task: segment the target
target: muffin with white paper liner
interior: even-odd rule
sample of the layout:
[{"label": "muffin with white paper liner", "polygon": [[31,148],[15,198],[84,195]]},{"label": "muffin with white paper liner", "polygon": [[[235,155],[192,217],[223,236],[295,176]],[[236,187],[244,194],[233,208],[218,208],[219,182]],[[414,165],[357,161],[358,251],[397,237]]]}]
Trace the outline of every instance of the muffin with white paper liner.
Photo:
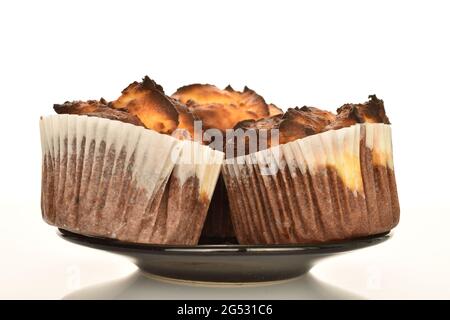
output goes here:
[{"label": "muffin with white paper liner", "polygon": [[182,141],[169,135],[179,129],[189,130],[186,118],[187,109],[182,111],[171,98],[167,97],[161,87],[147,77],[141,82],[134,82],[124,90],[118,99],[108,104],[105,100],[67,103],[53,107],[59,115],[40,118],[43,157],[42,178],[42,214],[45,221],[60,228],[81,234],[116,239],[129,242],[163,244],[195,245],[198,241],[212,195],[220,170],[223,153],[189,140]]},{"label": "muffin with white paper liner", "polygon": [[399,218],[399,207],[393,167],[391,138],[389,121],[385,115],[383,101],[371,96],[369,101],[363,104],[348,104],[340,108],[337,115],[314,108],[307,107],[291,109],[280,118],[241,122],[236,126],[246,130],[279,129],[280,145],[269,145],[268,149],[224,160],[223,171],[230,202],[231,216],[238,241],[242,244],[272,244],[319,243],[361,237],[388,231],[397,225]]}]

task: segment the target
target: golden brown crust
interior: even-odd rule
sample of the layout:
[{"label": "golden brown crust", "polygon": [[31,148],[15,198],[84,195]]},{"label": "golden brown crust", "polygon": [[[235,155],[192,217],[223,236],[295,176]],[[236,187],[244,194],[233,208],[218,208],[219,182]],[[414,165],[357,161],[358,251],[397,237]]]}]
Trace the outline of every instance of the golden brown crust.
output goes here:
[{"label": "golden brown crust", "polygon": [[145,127],[145,126],[138,117],[127,112],[119,109],[114,109],[107,107],[102,107],[93,112],[87,113],[85,114],[88,116],[92,116],[109,119],[111,120],[115,120],[127,123],[133,124],[133,125]]},{"label": "golden brown crust", "polygon": [[75,101],[71,102],[67,101],[63,104],[54,104],[54,110],[59,114],[74,114],[92,116],[114,120],[132,124],[139,126],[144,126],[144,124],[135,116],[122,109],[113,109],[108,106],[106,101],[102,97],[99,101],[95,100],[81,101]]},{"label": "golden brown crust", "polygon": [[369,95],[369,101],[359,104],[345,104],[337,110],[337,116],[331,112],[319,109],[314,107],[290,108],[284,114],[257,120],[245,120],[238,123],[234,128],[241,128],[245,130],[256,129],[279,129],[279,143],[284,144],[307,136],[334,129],[338,129],[360,123],[383,123],[390,124],[389,120],[385,113],[383,101],[379,99],[374,95]]},{"label": "golden brown crust", "polygon": [[203,129],[205,130],[213,128],[216,128],[223,131],[233,128],[235,124],[244,119],[255,119],[259,118],[257,115],[249,111],[240,109],[240,108],[234,105],[215,104],[211,103],[212,104],[198,105],[191,109],[192,113],[197,117],[202,120]]},{"label": "golden brown crust", "polygon": [[60,114],[81,114],[106,118],[130,123],[148,128],[164,134],[171,134],[177,129],[175,136],[180,139],[193,139],[194,135],[194,124],[195,116],[183,103],[165,95],[162,87],[147,76],[140,82],[134,82],[122,91],[122,95],[115,101],[108,103],[105,99],[82,101],[66,102],[63,104],[54,104],[54,110]]},{"label": "golden brown crust", "polygon": [[254,91],[246,87],[242,92],[236,91],[230,86],[222,90],[213,85],[205,84],[192,84],[178,89],[172,96],[174,98],[187,105],[194,115],[203,121],[203,129],[217,128],[221,130],[232,129],[239,121],[247,119],[259,119],[270,115],[269,107],[265,102],[263,98]]},{"label": "golden brown crust", "polygon": [[114,108],[123,108],[132,114],[137,116],[144,124],[146,128],[152,129],[158,132],[168,134],[172,133],[177,127],[179,122],[178,117],[178,113],[172,100],[164,94],[163,88],[147,76],[145,76],[142,82],[134,82],[122,91],[122,95],[116,100],[109,105]]},{"label": "golden brown crust", "polygon": [[269,116],[273,116],[281,114],[283,114],[283,110],[275,105],[275,104],[270,103],[268,106],[269,110]]},{"label": "golden brown crust", "polygon": [[276,114],[278,115],[271,116],[267,118],[263,118],[258,120],[250,119],[241,121],[237,123],[233,129],[238,129],[240,128],[245,130],[256,129],[265,129],[269,130],[271,129],[278,128],[283,116],[282,114]]},{"label": "golden brown crust", "polygon": [[307,107],[305,106],[301,108],[289,108],[287,112],[283,116],[283,118],[279,126],[280,134],[280,144],[283,144],[304,137],[322,132],[325,127],[333,121],[335,117],[333,113],[313,107]]},{"label": "golden brown crust", "polygon": [[279,143],[284,144],[297,139],[316,134],[323,131],[324,128],[334,120],[335,116],[330,112],[311,107],[305,107],[300,108],[289,108],[285,114],[279,114],[270,117],[257,120],[245,120],[238,123],[234,128],[236,129],[240,128],[244,130],[257,130],[264,129],[269,130],[267,137],[268,137],[267,146],[270,147],[272,142],[271,139],[270,129],[279,129]]},{"label": "golden brown crust", "polygon": [[[179,117],[179,121],[176,131],[177,129],[176,137],[180,139],[185,139],[194,140],[194,121],[197,120],[195,116],[189,109],[186,105],[175,99],[171,98],[172,101],[178,113]],[[186,131],[190,135],[188,136],[186,135]]]},{"label": "golden brown crust", "polygon": [[315,107],[310,107],[304,106],[300,108],[289,108],[287,112],[284,114],[283,119],[285,121],[293,121],[300,124],[305,124],[313,127],[316,132],[321,130],[335,119],[335,115],[331,112],[319,109]]},{"label": "golden brown crust", "polygon": [[383,100],[377,98],[376,95],[369,95],[369,101],[359,104],[345,104],[337,109],[337,115],[335,120],[330,125],[325,128],[326,130],[337,129],[353,125],[357,123],[381,123],[390,124],[389,120],[385,112]]},{"label": "golden brown crust", "polygon": [[[236,130],[241,129],[248,133],[249,130],[253,130],[256,131],[255,135],[257,142],[258,151],[268,148],[272,147],[272,129],[278,129],[279,125],[282,120],[282,114],[278,114],[270,117],[257,120],[250,119],[241,121],[237,123],[233,129]],[[234,144],[233,143],[234,151],[233,156],[239,156],[243,154],[238,154],[237,145],[238,147],[238,139],[244,139],[240,141],[245,145],[245,154],[248,154],[250,152],[249,141],[249,135],[237,135],[237,137],[233,138]],[[261,134],[260,130],[267,130],[266,134],[262,135]],[[274,144],[278,144],[278,140],[276,140]],[[226,156],[230,157],[229,152]],[[260,140],[264,139],[265,141]]]},{"label": "golden brown crust", "polygon": [[228,86],[222,90],[213,85],[205,84],[193,84],[179,88],[170,98],[165,94],[163,88],[147,76],[140,82],[134,82],[122,91],[122,95],[115,101],[108,103],[103,99],[97,100],[66,102],[62,104],[55,104],[54,108],[57,113],[78,114],[83,114],[102,117],[140,125],[164,134],[173,134],[180,139],[194,139],[194,120],[202,120],[203,130],[216,128],[223,131],[234,128],[246,130],[279,129],[279,143],[284,144],[294,140],[325,131],[346,127],[359,123],[390,123],[384,109],[384,103],[374,95],[369,95],[369,101],[358,104],[346,104],[337,109],[337,116],[330,112],[313,107],[289,108],[287,112],[283,114],[282,110],[273,104],[266,104],[263,98],[254,91],[246,87],[241,93]]},{"label": "golden brown crust", "polygon": [[62,104],[54,104],[53,107],[56,113],[61,114],[84,114],[94,112],[101,107],[106,107],[107,103],[105,99],[101,98],[100,100],[76,101],[67,101]]}]

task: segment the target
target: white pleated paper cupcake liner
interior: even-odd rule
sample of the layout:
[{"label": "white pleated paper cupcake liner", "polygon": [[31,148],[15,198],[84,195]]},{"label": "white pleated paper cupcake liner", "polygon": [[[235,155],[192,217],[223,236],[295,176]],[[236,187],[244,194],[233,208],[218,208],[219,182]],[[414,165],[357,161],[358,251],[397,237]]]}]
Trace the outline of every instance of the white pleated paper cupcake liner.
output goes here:
[{"label": "white pleated paper cupcake liner", "polygon": [[[123,122],[95,117],[72,115],[56,115],[42,118],[40,122],[43,157],[42,188],[42,210],[44,219],[49,223],[68,230],[84,234],[115,238],[121,240],[148,243],[163,243],[167,239],[160,237],[162,204],[164,195],[180,159],[180,155],[187,145],[194,145],[194,142],[182,142],[172,137]],[[214,172],[220,170],[220,164],[204,164],[191,173],[198,175],[199,189],[209,195],[214,187]],[[190,214],[184,211],[179,214]],[[197,191],[192,189],[192,195]]]},{"label": "white pleated paper cupcake liner", "polygon": [[[239,242],[248,244],[263,243],[271,244],[278,243],[297,243],[320,242],[343,239],[371,234],[379,229],[372,228],[372,216],[367,210],[365,186],[369,184],[362,171],[361,144],[366,142],[365,127],[370,125],[358,125],[336,130],[332,130],[241,157],[225,160],[223,170],[229,198],[233,223]],[[383,148],[377,148],[386,158],[387,169],[392,155],[390,144],[382,143]],[[378,187],[389,191],[389,186],[384,183]],[[383,224],[384,229],[391,228],[393,224]]]}]

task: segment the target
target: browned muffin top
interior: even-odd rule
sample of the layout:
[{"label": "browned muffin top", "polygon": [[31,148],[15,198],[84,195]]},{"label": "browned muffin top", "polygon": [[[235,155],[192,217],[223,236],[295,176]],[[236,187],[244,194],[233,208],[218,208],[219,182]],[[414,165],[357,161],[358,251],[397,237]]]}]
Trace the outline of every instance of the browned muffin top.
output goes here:
[{"label": "browned muffin top", "polygon": [[105,99],[101,98],[100,100],[76,101],[71,102],[67,101],[62,104],[54,104],[53,107],[56,113],[61,114],[84,114],[94,112],[100,108],[106,107],[108,103]]},{"label": "browned muffin top", "polygon": [[[120,97],[109,103],[104,99],[96,100],[66,102],[62,104],[54,104],[54,110],[60,114],[83,114],[91,116],[96,116],[129,123],[151,129],[164,134],[171,134],[180,139],[194,139],[194,121],[202,120],[202,130],[217,129],[224,133],[228,129],[240,129],[244,131],[255,130],[258,134],[258,146],[272,147],[272,136],[271,129],[277,129],[279,134],[279,143],[283,144],[328,130],[338,129],[360,123],[390,123],[385,113],[383,100],[379,99],[374,95],[369,95],[369,101],[358,104],[345,104],[337,109],[337,114],[314,107],[289,108],[285,113],[279,108],[273,104],[267,104],[262,96],[247,87],[242,91],[236,91],[230,85],[222,90],[213,85],[207,84],[193,84],[179,88],[171,97],[167,96],[161,86],[147,76],[140,82],[133,82],[123,90]],[[266,130],[267,143],[261,145],[259,133],[262,129]],[[248,136],[244,137],[247,144]],[[224,136],[224,142],[229,140]]]},{"label": "browned muffin top", "polygon": [[266,103],[264,98],[246,86],[242,92],[236,91],[230,86],[222,90],[213,85],[207,84],[192,84],[178,89],[171,97],[178,100],[182,103],[185,103],[194,115],[198,118],[202,120],[204,129],[209,129],[213,128],[221,130],[231,129],[240,121],[248,119],[259,119],[270,116],[271,112],[276,113],[277,109],[274,105],[270,106]]},{"label": "browned muffin top", "polygon": [[269,116],[274,116],[276,115],[283,114],[283,110],[275,105],[276,104],[271,103],[268,105],[269,109]]},{"label": "browned muffin top", "polygon": [[138,117],[130,113],[123,109],[115,109],[108,107],[108,103],[102,98],[99,100],[89,100],[85,102],[81,101],[75,101],[71,102],[67,101],[63,104],[54,104],[54,110],[59,114],[75,114],[93,116],[110,119],[145,127]]},{"label": "browned muffin top", "polygon": [[[260,137],[258,133],[257,135],[259,150],[273,146],[271,129],[278,129],[279,139],[278,143],[283,144],[312,135],[326,131],[350,126],[359,123],[390,123],[385,113],[383,101],[379,99],[374,95],[369,95],[369,101],[359,104],[346,104],[337,109],[337,114],[314,107],[301,107],[289,108],[286,113],[256,120],[251,119],[238,122],[233,129],[241,129],[245,131],[254,130],[258,132],[263,129],[268,130],[267,137],[267,144],[260,144]],[[246,146],[245,151],[247,155],[249,149],[247,145],[249,140],[249,134],[242,137]],[[237,154],[235,149],[235,156]]]},{"label": "browned muffin top", "polygon": [[[185,105],[165,95],[163,88],[147,76],[140,82],[133,82],[123,90],[121,96],[117,99],[109,103],[102,98],[99,101],[95,100],[67,102],[63,104],[54,104],[55,111],[60,114],[81,114],[102,117],[134,124],[165,134],[171,134],[177,129],[188,131],[192,140],[194,133],[194,116]],[[182,133],[176,133],[176,137],[183,138],[187,137]]]},{"label": "browned muffin top", "polygon": [[330,124],[335,119],[335,115],[333,113],[313,107],[304,106],[300,108],[289,108],[287,112],[283,116],[283,118],[279,125],[278,129],[280,130],[280,144],[283,144],[304,137],[322,132],[326,126]]},{"label": "browned muffin top", "polygon": [[[333,113],[313,107],[304,107],[289,108],[286,113],[258,120],[247,120],[239,122],[235,127],[235,129],[242,128],[240,129],[249,130],[253,129],[257,130],[266,129],[264,130],[279,129],[279,143],[282,144],[304,137],[322,132],[324,128],[335,120],[335,116]],[[270,142],[268,146],[270,147]]]},{"label": "browned muffin top", "polygon": [[142,82],[134,82],[122,91],[122,95],[116,100],[111,102],[110,105],[113,108],[118,108],[123,109],[138,117],[147,128],[152,129],[161,133],[170,134],[178,127],[179,121],[178,113],[172,100],[164,94],[163,88],[147,76],[145,76]]},{"label": "browned muffin top", "polygon": [[345,104],[337,109],[337,115],[335,120],[329,125],[324,129],[328,130],[333,129],[338,129],[356,124],[357,123],[381,123],[390,124],[389,120],[385,112],[383,100],[377,98],[376,95],[369,95],[369,101],[359,104]]}]

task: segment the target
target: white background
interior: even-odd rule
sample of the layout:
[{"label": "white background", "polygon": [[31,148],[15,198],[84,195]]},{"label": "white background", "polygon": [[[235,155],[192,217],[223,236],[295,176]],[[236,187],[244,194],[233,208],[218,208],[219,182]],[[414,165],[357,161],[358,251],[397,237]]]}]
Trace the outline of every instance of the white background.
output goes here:
[{"label": "white background", "polygon": [[[314,278],[341,289],[368,298],[450,298],[450,243],[448,239],[450,199],[449,189],[450,47],[450,7],[447,1],[181,1],[0,1],[0,113],[1,117],[0,198],[0,298],[60,298],[80,287],[128,276],[135,268],[119,257],[69,244],[56,237],[54,228],[47,226],[40,218],[40,166],[41,156],[38,122],[40,115],[52,114],[52,104],[67,100],[98,98],[114,99],[127,84],[147,74],[158,81],[170,93],[183,84],[206,82],[224,86],[230,83],[237,88],[247,85],[281,107],[313,105],[332,110],[347,102],[362,102],[373,92],[383,99],[393,126],[394,155],[401,207],[401,221],[392,240],[378,247],[364,250],[326,261],[313,270]],[[276,289],[257,288],[250,291],[236,289],[234,297],[256,298]],[[279,297],[297,298],[298,288],[294,285],[277,291]],[[207,291],[188,289],[181,291],[181,297],[197,297]],[[217,289],[208,297],[226,297],[231,291]],[[144,295],[159,285],[150,281],[143,288]],[[318,280],[310,280],[310,285],[319,287]]]}]

